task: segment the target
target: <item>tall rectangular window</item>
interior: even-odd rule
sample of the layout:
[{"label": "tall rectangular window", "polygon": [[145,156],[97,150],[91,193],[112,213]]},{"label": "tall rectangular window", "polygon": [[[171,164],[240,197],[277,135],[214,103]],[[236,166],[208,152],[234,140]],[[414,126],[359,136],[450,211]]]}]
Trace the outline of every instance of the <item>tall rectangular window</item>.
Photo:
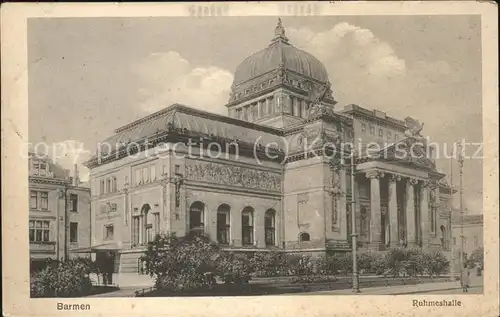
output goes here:
[{"label": "tall rectangular window", "polygon": [[39,175],[41,176],[45,176],[46,174],[46,163],[42,162],[40,164],[40,168]]},{"label": "tall rectangular window", "polygon": [[135,172],[135,185],[137,186],[142,184],[142,173],[140,169],[136,169]]},{"label": "tall rectangular window", "polygon": [[372,125],[370,125],[370,133],[371,135],[375,135],[375,127]]},{"label": "tall rectangular window", "polygon": [[362,123],[362,130],[361,128],[362,132],[366,132],[366,124],[364,123]]},{"label": "tall rectangular window", "polygon": [[105,183],[104,179],[101,179],[100,182],[100,194],[103,194],[104,192]]},{"label": "tall rectangular window", "polygon": [[102,240],[113,240],[114,236],[114,226],[112,225],[106,225],[104,228],[104,239]]},{"label": "tall rectangular window", "polygon": [[117,178],[118,177],[114,176],[112,178],[112,190],[113,192],[117,192]]},{"label": "tall rectangular window", "polygon": [[39,208],[38,207],[38,193],[35,191],[30,191],[30,208],[35,209]]},{"label": "tall rectangular window", "polygon": [[379,129],[379,137],[383,137],[383,129]]},{"label": "tall rectangular window", "polygon": [[138,245],[139,243],[139,231],[140,225],[139,216],[134,216],[132,219],[132,244],[134,245]]},{"label": "tall rectangular window", "polygon": [[146,167],[144,167],[142,171],[143,171],[143,179],[144,183],[148,183],[149,181],[148,168]]},{"label": "tall rectangular window", "polygon": [[156,166],[154,165],[152,165],[150,171],[150,176],[151,182],[155,181],[156,179]]},{"label": "tall rectangular window", "polygon": [[49,209],[48,208],[48,192],[40,192],[40,209],[45,210]]},{"label": "tall rectangular window", "polygon": [[31,220],[33,221],[29,221],[29,236],[30,242],[49,242],[50,232],[50,225],[49,221],[38,221]]},{"label": "tall rectangular window", "polygon": [[70,194],[70,212],[78,212],[78,195],[74,194]]},{"label": "tall rectangular window", "polygon": [[74,243],[78,242],[78,223],[76,222],[70,222],[70,242]]},{"label": "tall rectangular window", "polygon": [[110,178],[106,178],[106,193],[110,193],[111,191],[111,180]]}]

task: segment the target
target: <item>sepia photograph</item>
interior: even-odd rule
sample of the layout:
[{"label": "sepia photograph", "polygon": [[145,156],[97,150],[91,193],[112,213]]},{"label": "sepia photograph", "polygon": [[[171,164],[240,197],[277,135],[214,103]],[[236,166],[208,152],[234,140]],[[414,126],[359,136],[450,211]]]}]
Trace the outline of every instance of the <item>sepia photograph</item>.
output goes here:
[{"label": "sepia photograph", "polygon": [[[498,200],[485,204],[486,178],[498,199],[497,164],[485,166],[487,160],[498,162],[498,137],[494,123],[484,118],[498,115],[498,104],[489,100],[489,114],[485,114],[484,17],[480,14],[337,14],[318,2],[241,4],[238,3],[178,4],[181,14],[168,16],[113,14],[101,16],[42,15],[25,18],[25,82],[24,133],[11,118],[4,122],[14,131],[5,137],[20,143],[8,159],[24,170],[15,180],[26,183],[18,194],[23,203],[17,207],[16,248],[25,250],[27,258],[19,258],[29,300],[56,299],[52,312],[82,310],[95,315],[92,299],[189,298],[193,305],[205,298],[288,298],[288,303],[304,298],[369,298],[374,301],[387,295],[408,295],[407,309],[438,309],[464,306],[467,298],[478,298],[466,308],[473,312],[489,281],[498,294],[498,275],[488,275],[499,263],[485,259],[485,248],[498,248],[498,235],[486,239],[487,213],[495,214],[490,227],[498,221]],[[239,13],[252,6],[273,8],[268,14]],[[2,108],[2,116],[17,107]]]}]

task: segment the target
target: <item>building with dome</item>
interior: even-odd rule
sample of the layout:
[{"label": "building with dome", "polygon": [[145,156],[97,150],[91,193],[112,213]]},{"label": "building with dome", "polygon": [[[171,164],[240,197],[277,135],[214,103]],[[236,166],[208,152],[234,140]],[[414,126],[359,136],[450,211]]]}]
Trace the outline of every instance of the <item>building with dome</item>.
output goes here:
[{"label": "building with dome", "polygon": [[[116,272],[139,272],[139,259],[148,242],[159,232],[173,232],[181,236],[191,231],[204,232],[226,249],[241,252],[264,252],[268,250],[322,254],[349,251],[352,228],[351,196],[352,188],[348,155],[350,147],[341,147],[346,143],[352,143],[355,149],[355,212],[358,247],[362,249],[383,250],[397,246],[431,248],[449,250],[451,237],[450,204],[451,188],[437,170],[431,154],[420,134],[421,125],[410,117],[404,121],[389,117],[383,112],[350,105],[338,110],[326,69],[315,57],[293,45],[286,36],[284,28],[279,20],[269,46],[245,59],[236,69],[227,107],[228,117],[176,104],[116,129],[114,135],[101,142],[96,154],[86,164],[91,170],[92,251],[112,252]],[[373,144],[381,147],[373,151]]]}]

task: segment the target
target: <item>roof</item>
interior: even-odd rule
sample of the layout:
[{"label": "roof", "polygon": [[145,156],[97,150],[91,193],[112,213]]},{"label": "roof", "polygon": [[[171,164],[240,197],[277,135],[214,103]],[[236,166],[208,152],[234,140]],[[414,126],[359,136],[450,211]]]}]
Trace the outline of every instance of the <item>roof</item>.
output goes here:
[{"label": "roof", "polygon": [[212,135],[218,137],[252,143],[271,144],[278,142],[279,144],[283,141],[278,136],[282,136],[283,130],[260,125],[192,108],[184,105],[175,104],[146,117],[126,125],[116,130],[114,135],[101,142],[101,154],[108,154],[122,144],[124,145],[134,142],[138,142],[153,137],[170,129],[186,129],[191,132],[199,133],[205,135]]},{"label": "roof", "polygon": [[[483,224],[483,215],[481,214],[468,214],[470,215],[465,214],[463,217],[463,223],[466,224]],[[460,211],[455,211],[452,217],[452,223],[455,224],[461,224],[462,220],[461,218]]]},{"label": "roof", "polygon": [[395,126],[399,129],[404,130],[406,129],[406,125],[404,121],[388,116],[385,112],[378,110],[370,110],[359,106],[354,104],[350,104],[345,106],[343,110],[340,111],[343,113],[353,115],[362,115],[373,118],[373,120],[379,120],[384,122],[389,123]]}]

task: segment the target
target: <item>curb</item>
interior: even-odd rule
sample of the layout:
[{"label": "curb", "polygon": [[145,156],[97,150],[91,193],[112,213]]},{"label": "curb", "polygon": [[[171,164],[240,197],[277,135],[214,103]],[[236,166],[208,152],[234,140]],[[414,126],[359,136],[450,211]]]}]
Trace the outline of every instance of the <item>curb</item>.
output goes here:
[{"label": "curb", "polygon": [[[453,288],[438,289],[432,290],[423,290],[411,292],[406,293],[402,293],[394,294],[395,295],[404,295],[413,294],[426,293],[434,291],[441,291],[454,290],[463,289],[460,287],[455,287]],[[469,289],[479,288],[479,286],[474,286],[476,287],[469,287]]]}]

